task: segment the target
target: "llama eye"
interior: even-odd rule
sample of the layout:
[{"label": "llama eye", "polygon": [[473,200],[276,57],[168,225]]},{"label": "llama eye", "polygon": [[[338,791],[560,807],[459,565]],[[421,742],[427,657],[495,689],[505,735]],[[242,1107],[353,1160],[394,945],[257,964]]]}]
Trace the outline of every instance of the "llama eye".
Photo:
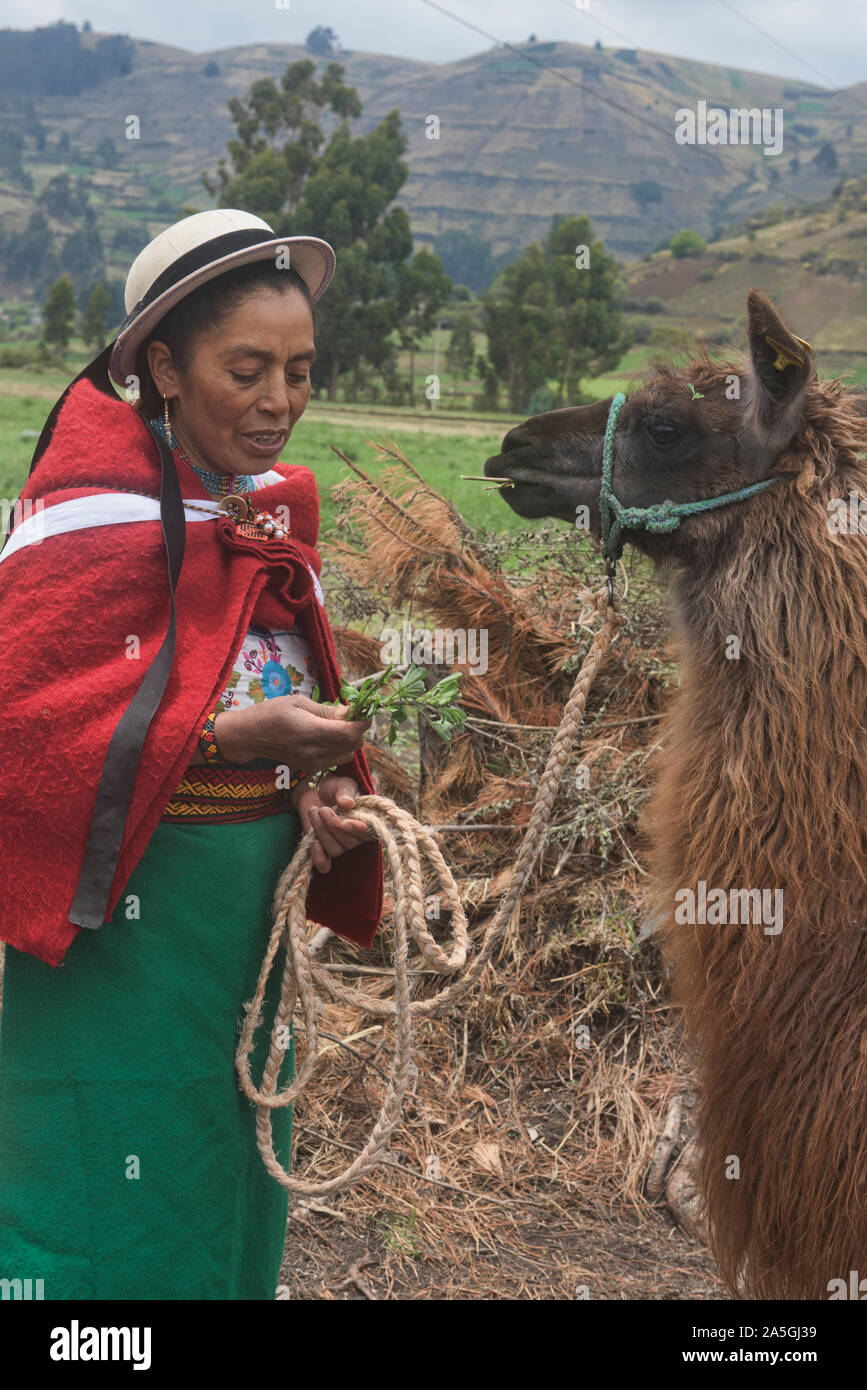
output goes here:
[{"label": "llama eye", "polygon": [[668,424],[660,423],[651,423],[646,426],[648,435],[654,443],[660,446],[664,446],[672,443],[680,437],[679,431],[674,427]]}]

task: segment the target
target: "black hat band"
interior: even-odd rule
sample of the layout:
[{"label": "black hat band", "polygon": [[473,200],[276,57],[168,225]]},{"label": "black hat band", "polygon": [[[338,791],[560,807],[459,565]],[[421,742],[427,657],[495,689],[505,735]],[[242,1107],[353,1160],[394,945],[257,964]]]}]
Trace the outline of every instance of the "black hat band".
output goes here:
[{"label": "black hat band", "polygon": [[142,298],[135,304],[118,330],[117,337],[126,330],[140,313],[164,293],[192,274],[219,259],[268,240],[263,229],[243,229],[222,234],[203,243],[180,256],[159,275]]}]

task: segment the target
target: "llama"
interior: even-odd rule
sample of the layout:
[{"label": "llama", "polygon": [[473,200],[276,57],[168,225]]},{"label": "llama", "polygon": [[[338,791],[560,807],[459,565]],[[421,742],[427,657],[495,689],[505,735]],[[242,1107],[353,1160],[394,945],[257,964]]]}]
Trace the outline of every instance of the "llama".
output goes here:
[{"label": "llama", "polygon": [[[623,538],[656,561],[669,581],[681,678],[666,716],[654,790],[643,817],[661,945],[698,1067],[696,1174],[712,1253],[731,1293],[749,1298],[826,1299],[853,1270],[867,1276],[867,915],[863,904],[867,871],[867,538],[867,420],[863,400],[839,381],[818,381],[810,346],[791,333],[768,298],[755,288],[748,295],[748,360],[717,365],[704,352],[685,369],[663,366],[623,404],[613,441],[613,492],[622,505],[639,507],[719,496],[772,477],[778,481],[747,498],[687,517],[670,532],[624,529]],[[514,480],[503,499],[523,518],[551,516],[575,523],[576,508],[589,507],[590,530],[601,535],[599,494],[607,402],[540,414],[509,432],[485,473]],[[780,919],[755,910],[757,902],[781,905]],[[715,913],[688,910],[701,899],[702,887]],[[741,912],[721,908],[735,893]]]}]

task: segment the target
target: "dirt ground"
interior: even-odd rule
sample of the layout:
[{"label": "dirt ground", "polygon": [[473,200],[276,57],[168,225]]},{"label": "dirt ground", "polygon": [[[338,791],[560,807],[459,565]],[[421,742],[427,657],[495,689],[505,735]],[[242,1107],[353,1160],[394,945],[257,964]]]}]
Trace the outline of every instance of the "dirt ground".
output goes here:
[{"label": "dirt ground", "polygon": [[[623,1200],[600,1205],[591,1191],[568,1181],[540,1177],[513,1181],[464,1177],[460,1193],[384,1164],[355,1189],[307,1206],[292,1201],[278,1297],[296,1300],[460,1300],[483,1299],[536,1300],[728,1300],[706,1248],[683,1233],[661,1202],[642,1215]],[[552,1092],[542,1097],[531,1118],[551,1147],[557,1146],[559,1129],[565,1128],[563,1098]],[[448,1251],[422,1235],[421,1227],[450,1228]],[[455,1250],[451,1232],[457,1224],[466,1232]],[[398,1129],[393,1156],[401,1156],[401,1133]],[[306,1144],[299,1142],[298,1161],[303,1168]]]},{"label": "dirt ground", "polygon": [[623,1211],[595,1216],[579,1213],[552,1213],[543,1224],[516,1212],[511,1241],[488,1241],[481,1216],[478,1244],[467,1247],[460,1271],[450,1271],[432,1250],[407,1258],[385,1250],[372,1222],[355,1219],[345,1210],[336,1218],[309,1211],[290,1216],[280,1297],[298,1300],[468,1300],[473,1299],[552,1300],[587,1298],[594,1300],[726,1300],[711,1258],[662,1214],[646,1225]]}]

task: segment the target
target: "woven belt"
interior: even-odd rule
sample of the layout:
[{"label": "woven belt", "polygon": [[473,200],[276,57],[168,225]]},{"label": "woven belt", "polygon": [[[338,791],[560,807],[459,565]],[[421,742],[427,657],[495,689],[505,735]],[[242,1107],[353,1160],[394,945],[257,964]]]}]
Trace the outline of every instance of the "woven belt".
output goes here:
[{"label": "woven belt", "polygon": [[275,768],[261,770],[243,769],[227,764],[200,764],[190,769],[175,789],[160,819],[179,823],[233,823],[252,820],[291,810],[288,790],[276,788]]}]

